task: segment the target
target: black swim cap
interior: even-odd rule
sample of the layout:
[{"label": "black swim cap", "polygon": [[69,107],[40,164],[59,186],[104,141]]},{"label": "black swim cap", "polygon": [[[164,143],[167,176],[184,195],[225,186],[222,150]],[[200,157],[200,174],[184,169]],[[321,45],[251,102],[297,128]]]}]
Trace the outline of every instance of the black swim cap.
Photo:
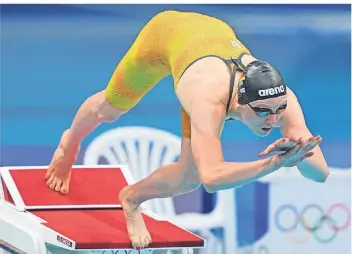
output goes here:
[{"label": "black swim cap", "polygon": [[282,77],[278,70],[271,65],[265,62],[259,61],[254,61],[249,64],[244,70],[239,82],[238,103],[243,105],[257,100],[261,100],[265,99],[278,97],[286,94],[286,86]]}]

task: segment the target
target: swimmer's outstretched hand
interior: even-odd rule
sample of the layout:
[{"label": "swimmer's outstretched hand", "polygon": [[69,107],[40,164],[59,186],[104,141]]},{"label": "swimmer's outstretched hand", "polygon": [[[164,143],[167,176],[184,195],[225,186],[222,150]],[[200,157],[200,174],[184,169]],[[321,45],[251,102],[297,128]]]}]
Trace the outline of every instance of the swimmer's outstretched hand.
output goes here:
[{"label": "swimmer's outstretched hand", "polygon": [[267,147],[264,151],[259,154],[258,153],[258,157],[263,157],[273,152],[285,152],[291,149],[297,145],[295,144],[302,142],[302,138],[282,138],[280,139],[279,139]]},{"label": "swimmer's outstretched hand", "polygon": [[280,167],[292,167],[296,166],[305,159],[310,157],[314,155],[314,153],[312,150],[322,142],[322,137],[318,135],[319,136],[312,137],[305,139],[299,139],[302,140],[295,145],[295,146],[283,153],[278,155],[276,155],[278,165],[280,165]]},{"label": "swimmer's outstretched hand", "polygon": [[79,147],[76,149],[71,149],[69,150],[64,147],[65,141],[68,131],[65,131],[62,136],[60,143],[55,152],[54,155],[45,175],[46,183],[50,188],[63,194],[67,194],[69,191],[69,186],[71,175],[71,170],[72,166],[76,159],[79,151]]}]

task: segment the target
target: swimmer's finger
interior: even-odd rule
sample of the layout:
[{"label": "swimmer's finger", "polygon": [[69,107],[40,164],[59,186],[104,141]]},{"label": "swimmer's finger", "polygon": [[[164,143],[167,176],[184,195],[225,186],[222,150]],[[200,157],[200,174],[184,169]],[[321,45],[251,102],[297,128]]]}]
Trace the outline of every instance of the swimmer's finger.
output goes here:
[{"label": "swimmer's finger", "polygon": [[309,140],[309,141],[305,146],[303,150],[306,152],[307,152],[314,149],[317,146],[321,143],[322,139],[321,137],[314,137],[310,139]]},{"label": "swimmer's finger", "polygon": [[312,136],[313,137],[311,137],[307,139],[303,142],[305,144],[303,145],[309,146],[314,144],[317,140],[317,138]]},{"label": "swimmer's finger", "polygon": [[306,143],[310,143],[311,144],[315,143],[319,143],[323,140],[322,139],[320,135],[316,136],[314,136],[310,137],[307,141],[306,139]]},{"label": "swimmer's finger", "polygon": [[302,161],[307,158],[311,157],[315,154],[313,153],[315,152],[311,151],[307,153],[301,158],[301,162]]},{"label": "swimmer's finger", "polygon": [[318,146],[322,141],[322,137],[318,136],[319,137],[315,137],[313,142],[317,144]]},{"label": "swimmer's finger", "polygon": [[259,156],[257,157],[263,157],[268,155],[271,151],[272,150],[265,150],[257,155]]},{"label": "swimmer's finger", "polygon": [[271,148],[266,148],[265,150],[258,154],[258,157],[262,157],[268,155],[270,150],[267,150]]},{"label": "swimmer's finger", "polygon": [[309,152],[306,154],[305,154],[304,158],[308,158],[314,155],[314,153],[315,152],[311,151]]},{"label": "swimmer's finger", "polygon": [[286,152],[286,153],[290,151],[298,145],[300,145],[302,141],[302,138],[288,138],[288,140],[284,148],[284,149],[279,150],[277,151],[282,151]]},{"label": "swimmer's finger", "polygon": [[280,139],[276,141],[268,146],[260,153],[259,154],[258,156],[260,157],[268,155],[268,154],[278,148],[280,144],[284,143],[285,141],[285,139]]},{"label": "swimmer's finger", "polygon": [[284,142],[278,144],[276,150],[279,151],[288,151],[296,146],[296,145],[301,143],[302,142],[302,138],[300,137],[298,138],[284,138]]},{"label": "swimmer's finger", "polygon": [[322,138],[321,136],[317,136],[316,138],[315,136],[315,140],[319,145],[321,143],[323,139]]},{"label": "swimmer's finger", "polygon": [[283,138],[279,141],[281,142],[276,143],[275,148],[276,151],[286,150],[288,148],[292,145],[292,143],[289,138]]},{"label": "swimmer's finger", "polygon": [[297,152],[298,154],[302,148],[302,144],[298,144],[296,145],[292,148],[283,154],[284,155],[288,157],[295,156],[296,156]]},{"label": "swimmer's finger", "polygon": [[291,140],[288,142],[287,149],[291,149],[298,143],[296,141],[292,140]]},{"label": "swimmer's finger", "polygon": [[267,155],[271,153],[271,152],[280,151],[286,151],[288,148],[290,144],[290,140],[287,138],[283,138],[276,141],[270,145],[265,148],[262,152],[258,154],[258,157],[262,157]]}]

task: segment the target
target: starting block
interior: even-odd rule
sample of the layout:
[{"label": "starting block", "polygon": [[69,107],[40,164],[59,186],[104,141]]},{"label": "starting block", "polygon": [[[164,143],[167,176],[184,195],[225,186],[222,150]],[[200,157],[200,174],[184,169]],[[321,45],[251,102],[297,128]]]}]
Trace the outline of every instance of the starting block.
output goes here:
[{"label": "starting block", "polygon": [[[133,249],[127,233],[127,229],[123,211],[118,199],[119,191],[125,186],[134,182],[127,165],[119,166],[73,166],[69,194],[63,195],[48,188],[44,178],[47,167],[4,167],[0,169],[0,174],[2,181],[3,200],[0,195],[0,246],[15,253],[42,254],[48,253],[50,247],[71,253],[86,251],[120,250],[129,253]],[[202,248],[206,245],[204,239],[163,219],[159,216],[149,211],[142,209],[144,219],[152,238],[152,244],[142,252],[151,253],[155,250],[166,249],[187,249]]]}]

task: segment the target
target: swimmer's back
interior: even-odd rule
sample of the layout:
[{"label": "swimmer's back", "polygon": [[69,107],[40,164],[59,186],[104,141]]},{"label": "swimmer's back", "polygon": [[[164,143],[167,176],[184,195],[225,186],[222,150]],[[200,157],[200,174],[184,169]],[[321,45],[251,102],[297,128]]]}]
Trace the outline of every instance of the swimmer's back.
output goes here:
[{"label": "swimmer's back", "polygon": [[[209,55],[215,55],[225,59],[236,58],[243,52],[249,52],[247,48],[237,39],[235,33],[229,25],[219,19],[205,15],[191,12],[165,11],[155,16],[144,29],[146,29],[145,38],[153,38],[145,42],[146,48],[150,48],[159,53],[163,63],[169,66],[169,70],[172,74],[176,85],[183,71],[194,61],[202,57]],[[158,40],[157,44],[154,40]]]},{"label": "swimmer's back", "polygon": [[132,108],[163,78],[172,74],[176,86],[180,78],[184,71],[195,61],[205,56],[217,56],[225,59],[236,58],[243,52],[249,52],[245,46],[237,39],[235,34],[231,27],[221,20],[201,14],[189,12],[168,11],[164,11],[153,17],[142,29],[126,54],[121,60],[114,72],[107,87],[106,92],[108,101],[115,107],[122,110],[128,110]]}]

